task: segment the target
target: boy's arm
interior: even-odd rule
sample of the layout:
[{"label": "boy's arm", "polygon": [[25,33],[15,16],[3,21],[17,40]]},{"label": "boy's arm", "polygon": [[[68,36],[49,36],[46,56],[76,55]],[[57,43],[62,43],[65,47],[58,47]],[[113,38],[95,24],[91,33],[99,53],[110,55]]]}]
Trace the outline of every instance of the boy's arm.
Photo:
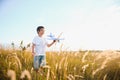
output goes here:
[{"label": "boy's arm", "polygon": [[35,44],[32,44],[32,55],[36,54],[35,53],[34,50]]},{"label": "boy's arm", "polygon": [[47,47],[51,47],[56,41],[57,40],[53,40],[53,42],[49,44],[47,44]]}]

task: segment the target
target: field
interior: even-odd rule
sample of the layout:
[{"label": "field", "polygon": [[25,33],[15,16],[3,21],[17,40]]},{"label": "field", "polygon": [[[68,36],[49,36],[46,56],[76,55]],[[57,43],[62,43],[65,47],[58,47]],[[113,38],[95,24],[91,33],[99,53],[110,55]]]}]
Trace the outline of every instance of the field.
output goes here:
[{"label": "field", "polygon": [[0,80],[120,80],[120,52],[118,51],[81,51],[64,51],[54,52],[54,51],[45,53],[48,55],[46,56],[47,62],[47,67],[46,65],[42,71],[41,69],[39,73],[36,73],[33,68],[33,56],[32,56],[30,51],[24,49],[27,49],[24,47],[19,48],[21,49],[8,49],[0,48]]}]

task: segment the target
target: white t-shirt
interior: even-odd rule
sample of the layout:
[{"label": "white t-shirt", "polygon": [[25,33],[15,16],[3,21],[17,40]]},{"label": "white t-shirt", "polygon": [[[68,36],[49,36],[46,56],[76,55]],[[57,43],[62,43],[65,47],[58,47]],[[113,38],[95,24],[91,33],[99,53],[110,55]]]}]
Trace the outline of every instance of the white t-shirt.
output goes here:
[{"label": "white t-shirt", "polygon": [[35,49],[34,47],[36,57],[38,55],[45,55],[45,50],[47,43],[46,39],[42,37],[37,36],[35,37],[34,38],[32,42],[34,45],[35,43]]}]

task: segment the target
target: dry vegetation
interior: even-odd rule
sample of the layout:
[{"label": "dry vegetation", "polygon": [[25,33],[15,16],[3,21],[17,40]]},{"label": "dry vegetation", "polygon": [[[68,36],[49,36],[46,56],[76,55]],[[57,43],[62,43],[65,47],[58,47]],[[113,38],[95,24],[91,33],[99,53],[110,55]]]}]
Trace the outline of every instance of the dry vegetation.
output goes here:
[{"label": "dry vegetation", "polygon": [[[42,72],[41,70],[40,73],[36,73],[33,69],[33,58],[30,52],[25,50],[27,48],[22,46],[23,42],[20,46],[21,49],[20,50],[12,49],[7,49],[1,48],[0,51],[0,80],[120,80],[120,52],[118,51],[81,51],[75,52],[69,51],[71,52],[66,51],[54,52],[47,52],[47,57],[46,55],[47,61],[47,65]],[[27,47],[29,47],[28,45]]]}]

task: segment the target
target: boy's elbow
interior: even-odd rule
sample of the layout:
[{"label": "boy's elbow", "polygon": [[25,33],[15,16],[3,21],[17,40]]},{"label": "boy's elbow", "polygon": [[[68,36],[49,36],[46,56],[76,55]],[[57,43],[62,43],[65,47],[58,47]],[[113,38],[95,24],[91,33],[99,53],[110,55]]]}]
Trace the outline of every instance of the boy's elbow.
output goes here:
[{"label": "boy's elbow", "polygon": [[35,44],[32,44],[32,48],[36,47],[35,46]]},{"label": "boy's elbow", "polygon": [[32,46],[35,46],[35,44],[32,44]]}]

